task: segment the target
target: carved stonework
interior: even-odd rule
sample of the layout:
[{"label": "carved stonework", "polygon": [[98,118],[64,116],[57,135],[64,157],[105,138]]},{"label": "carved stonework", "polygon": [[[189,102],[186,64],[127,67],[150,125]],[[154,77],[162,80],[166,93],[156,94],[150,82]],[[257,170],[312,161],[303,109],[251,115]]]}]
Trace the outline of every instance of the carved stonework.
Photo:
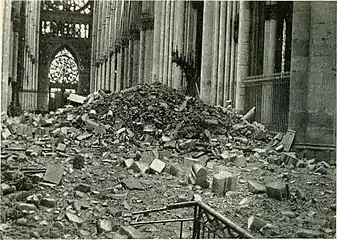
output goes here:
[{"label": "carved stonework", "polygon": [[136,28],[132,29],[131,28],[129,35],[130,35],[130,39],[133,40],[140,40],[140,30]]},{"label": "carved stonework", "polygon": [[265,20],[277,20],[278,18],[279,13],[279,9],[278,4],[265,4]]},{"label": "carved stonework", "polygon": [[144,31],[149,30],[153,30],[154,26],[154,17],[151,17],[147,15],[141,15],[141,29]]}]

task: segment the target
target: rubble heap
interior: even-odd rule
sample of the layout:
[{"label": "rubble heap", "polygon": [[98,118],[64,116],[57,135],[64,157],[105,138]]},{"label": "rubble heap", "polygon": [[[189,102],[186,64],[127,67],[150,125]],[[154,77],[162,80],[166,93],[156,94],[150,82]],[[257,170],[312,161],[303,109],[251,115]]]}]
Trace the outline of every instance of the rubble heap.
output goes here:
[{"label": "rubble heap", "polygon": [[[263,126],[256,124],[250,124],[246,121],[242,121],[240,115],[230,108],[216,107],[206,105],[199,99],[186,96],[176,90],[170,88],[159,83],[137,86],[126,91],[107,95],[103,93],[89,95],[85,104],[70,111],[76,116],[72,118],[64,114],[56,114],[58,120],[69,120],[67,121],[62,121],[64,126],[73,126],[79,128],[86,127],[99,134],[114,133],[120,134],[125,130],[132,136],[139,140],[143,140],[146,138],[159,141],[166,142],[176,138],[203,139],[207,140],[210,135],[243,136],[248,137],[253,137],[259,132],[263,131]],[[95,126],[102,126],[106,127],[95,131]]]}]

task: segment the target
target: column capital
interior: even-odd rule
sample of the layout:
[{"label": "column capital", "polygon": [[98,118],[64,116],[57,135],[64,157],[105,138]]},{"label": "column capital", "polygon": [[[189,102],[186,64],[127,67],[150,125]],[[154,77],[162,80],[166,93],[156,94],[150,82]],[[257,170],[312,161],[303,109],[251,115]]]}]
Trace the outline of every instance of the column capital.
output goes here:
[{"label": "column capital", "polygon": [[130,30],[129,35],[131,40],[140,40],[140,30],[138,28],[134,28]]},{"label": "column capital", "polygon": [[154,17],[152,16],[147,15],[149,14],[141,14],[141,29],[145,31],[148,30],[153,30],[154,26]]},{"label": "column capital", "polygon": [[279,7],[277,3],[273,4],[270,4],[266,3],[265,6],[265,20],[277,20],[278,18],[279,11]]}]

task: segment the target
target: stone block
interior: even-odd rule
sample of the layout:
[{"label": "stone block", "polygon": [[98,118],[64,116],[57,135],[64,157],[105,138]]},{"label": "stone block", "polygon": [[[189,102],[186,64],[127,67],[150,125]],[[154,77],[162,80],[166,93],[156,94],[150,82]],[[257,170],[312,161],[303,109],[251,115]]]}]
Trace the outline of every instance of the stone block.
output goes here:
[{"label": "stone block", "polygon": [[36,205],[28,203],[18,203],[18,206],[17,207],[19,211],[26,211],[30,212],[31,211],[35,211],[33,212],[37,211],[37,209]]},{"label": "stone block", "polygon": [[266,156],[267,154],[267,150],[265,149],[258,148],[254,148],[252,151],[259,154],[261,156]]},{"label": "stone block", "polygon": [[121,233],[126,235],[131,239],[146,239],[147,237],[146,235],[135,228],[131,226],[121,226],[120,231]]},{"label": "stone block", "polygon": [[196,184],[204,188],[208,188],[209,186],[209,184],[207,178],[207,172],[206,168],[205,168],[200,164],[194,164],[192,167],[191,171],[191,175],[195,180]]},{"label": "stone block", "polygon": [[262,228],[268,224],[266,221],[260,218],[253,216],[251,216],[248,220],[248,229],[255,230],[253,231],[258,231]]},{"label": "stone block", "polygon": [[41,205],[49,208],[52,208],[56,206],[57,202],[55,199],[51,198],[43,198],[40,203]]},{"label": "stone block", "polygon": [[165,167],[165,163],[162,161],[158,159],[154,159],[151,164],[150,166],[150,170],[158,173],[162,173],[162,171],[163,171]]},{"label": "stone block", "polygon": [[68,212],[64,215],[66,215],[67,219],[71,222],[79,224],[83,223],[84,221],[83,219],[72,213]]},{"label": "stone block", "polygon": [[304,161],[300,160],[296,163],[296,167],[298,168],[302,168],[306,167],[306,165]]},{"label": "stone block", "polygon": [[299,238],[320,238],[324,236],[325,235],[321,232],[315,230],[305,229],[300,229],[296,232],[296,236]]},{"label": "stone block", "polygon": [[61,180],[63,175],[64,169],[63,167],[55,164],[49,164],[48,163],[47,168],[44,178],[44,181],[50,182],[55,184],[57,185],[59,184]]},{"label": "stone block", "polygon": [[140,162],[134,162],[131,167],[131,169],[132,169],[137,173],[139,172],[144,173],[148,172],[149,168],[149,167],[146,163]]},{"label": "stone block", "polygon": [[222,195],[223,195],[228,191],[235,191],[237,187],[237,176],[232,174],[232,173],[225,171],[221,171],[213,176],[212,188],[212,192]]},{"label": "stone block", "polygon": [[194,165],[192,164],[198,164],[200,163],[198,159],[196,159],[188,157],[184,157],[183,160],[183,165],[189,168],[190,168]]},{"label": "stone block", "polygon": [[82,155],[78,154],[74,156],[73,161],[73,168],[76,169],[82,169],[84,166],[84,157]]},{"label": "stone block", "polygon": [[113,231],[112,230],[112,226],[111,221],[105,219],[101,219],[97,221],[97,229],[98,233],[107,232]]},{"label": "stone block", "polygon": [[128,159],[124,160],[124,165],[125,165],[127,169],[131,168],[131,166],[136,162],[134,160],[130,158],[131,159]]},{"label": "stone block", "polygon": [[11,186],[5,183],[2,183],[1,186],[1,191],[3,195],[10,194],[10,193],[14,193],[16,191],[16,187],[15,186]]},{"label": "stone block", "polygon": [[263,185],[255,181],[249,180],[247,182],[248,189],[250,192],[258,194],[259,193],[265,193],[266,191],[266,187]]},{"label": "stone block", "polygon": [[282,200],[287,198],[290,196],[289,189],[288,185],[283,183],[278,182],[274,182],[266,185],[266,191],[268,196],[275,199],[280,200]]},{"label": "stone block", "polygon": [[235,166],[239,166],[245,164],[246,162],[246,157],[243,155],[238,155],[234,161],[235,162],[233,162]]},{"label": "stone block", "polygon": [[77,185],[74,189],[75,191],[84,192],[82,193],[87,193],[91,191],[91,186],[86,184],[81,184]]},{"label": "stone block", "polygon": [[73,94],[70,94],[68,98],[66,99],[68,100],[75,103],[79,104],[83,104],[86,99],[87,98],[76,94],[71,93]]},{"label": "stone block", "polygon": [[185,175],[185,172],[184,171],[178,163],[173,163],[171,166],[170,170],[170,174],[177,177],[181,177]]}]

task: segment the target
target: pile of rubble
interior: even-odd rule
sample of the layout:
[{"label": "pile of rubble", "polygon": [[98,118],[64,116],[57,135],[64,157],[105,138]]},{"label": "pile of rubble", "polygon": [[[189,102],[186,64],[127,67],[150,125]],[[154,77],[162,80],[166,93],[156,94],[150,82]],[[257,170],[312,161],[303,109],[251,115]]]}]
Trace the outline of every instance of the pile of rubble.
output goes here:
[{"label": "pile of rubble", "polygon": [[[238,114],[229,107],[214,107],[206,105],[196,98],[191,98],[158,83],[150,85],[143,85],[112,94],[102,92],[94,93],[85,98],[71,94],[69,100],[79,105],[75,107],[70,105],[44,116],[27,113],[19,117],[4,119],[2,127],[1,164],[2,194],[18,200],[15,213],[20,226],[23,214],[37,211],[36,206],[42,206],[51,209],[57,205],[57,200],[47,195],[29,194],[19,195],[19,200],[15,194],[32,190],[37,184],[43,188],[52,188],[68,183],[61,180],[66,176],[74,174],[84,174],[88,167],[108,166],[112,169],[120,168],[127,173],[118,179],[112,194],[113,198],[127,198],[125,191],[133,191],[144,190],[143,180],[149,177],[174,177],[179,185],[187,188],[191,185],[195,193],[192,199],[197,200],[204,199],[203,192],[208,196],[227,197],[235,192],[240,192],[244,188],[243,194],[264,194],[270,199],[282,201],[299,199],[305,201],[302,192],[295,190],[289,172],[306,171],[315,176],[324,176],[334,167],[323,161],[303,158],[290,150],[295,133],[291,131],[273,136],[260,123],[247,121],[251,111],[244,116]],[[248,229],[262,232],[268,236],[280,235],[259,216],[251,216],[248,220]],[[65,204],[65,217],[68,221],[82,225],[83,218],[76,214],[89,207],[84,204],[79,206],[76,201]],[[89,185],[82,183],[74,186],[75,198],[82,198],[87,194],[95,197],[100,195],[97,189],[93,190]],[[272,182],[252,178],[245,179],[258,169],[273,174],[284,172],[280,176],[274,177]],[[98,233],[112,231],[111,223],[105,219],[99,219],[96,224]],[[178,196],[177,201],[189,201],[191,197]],[[243,198],[239,205],[245,206],[247,201]],[[124,200],[123,204],[129,211],[130,207]],[[61,217],[54,223],[60,226]],[[321,233],[313,232],[311,237]],[[81,179],[88,179],[80,175]]]}]

